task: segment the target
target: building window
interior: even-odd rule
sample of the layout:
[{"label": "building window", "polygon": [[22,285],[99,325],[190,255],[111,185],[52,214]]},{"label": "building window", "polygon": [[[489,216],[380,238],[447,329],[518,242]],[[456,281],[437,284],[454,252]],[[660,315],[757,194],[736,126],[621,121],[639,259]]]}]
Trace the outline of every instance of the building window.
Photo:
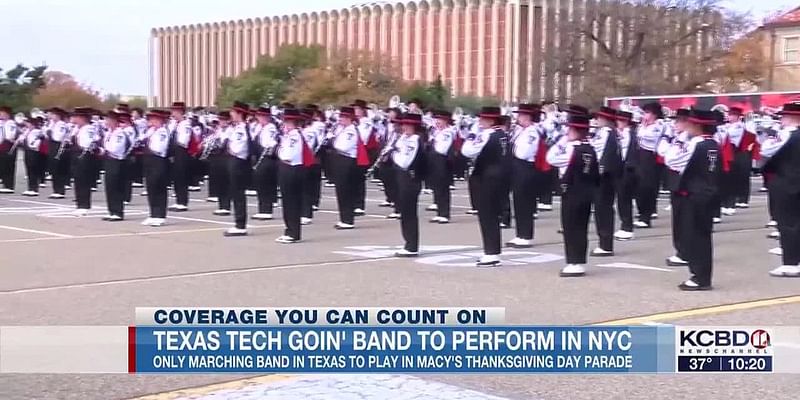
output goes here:
[{"label": "building window", "polygon": [[784,37],[783,56],[783,61],[786,63],[800,63],[800,36],[794,37]]}]

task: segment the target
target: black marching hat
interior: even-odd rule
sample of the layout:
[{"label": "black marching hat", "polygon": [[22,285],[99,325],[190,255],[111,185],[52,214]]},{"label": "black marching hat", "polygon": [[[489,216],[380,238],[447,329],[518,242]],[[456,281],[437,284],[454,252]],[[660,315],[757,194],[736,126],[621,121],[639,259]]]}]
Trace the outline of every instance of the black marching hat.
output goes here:
[{"label": "black marching hat", "polygon": [[398,118],[398,122],[401,124],[405,124],[421,126],[422,124],[422,116],[418,114],[411,113],[407,113],[405,114],[404,114]]},{"label": "black marching hat", "polygon": [[482,118],[492,118],[496,119],[502,116],[501,109],[498,107],[482,107],[479,113],[479,117]]},{"label": "black marching hat", "polygon": [[590,122],[591,118],[589,115],[585,114],[570,113],[568,116],[567,125],[571,127],[584,130],[588,130],[590,127]]},{"label": "black marching hat", "polygon": [[611,120],[615,120],[617,117],[617,110],[614,109],[609,107],[603,106],[598,111],[594,112],[595,119],[596,118],[603,118]]},{"label": "black marching hat", "polygon": [[788,103],[783,105],[782,110],[778,112],[778,115],[793,115],[800,116],[800,103]]}]

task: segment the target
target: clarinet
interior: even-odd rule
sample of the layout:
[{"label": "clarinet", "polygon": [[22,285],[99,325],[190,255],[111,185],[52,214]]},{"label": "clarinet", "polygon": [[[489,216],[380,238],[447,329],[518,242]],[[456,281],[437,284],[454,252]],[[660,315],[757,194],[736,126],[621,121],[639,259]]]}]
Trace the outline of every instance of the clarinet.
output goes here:
[{"label": "clarinet", "polygon": [[280,141],[281,135],[280,130],[275,136],[276,144],[272,146],[268,147],[264,147],[256,163],[254,163],[253,168],[254,171],[257,170],[264,160],[269,157],[270,158],[274,157],[277,150],[278,144]]},{"label": "clarinet", "polygon": [[204,141],[203,146],[203,150],[199,157],[197,157],[201,160],[207,160],[211,154],[216,151],[218,146],[218,143],[215,132],[207,137]]},{"label": "clarinet", "polygon": [[395,149],[395,146],[400,136],[400,132],[396,132],[395,136],[390,145],[385,147],[377,158],[373,165],[367,170],[367,175],[372,175],[376,169],[380,168],[380,165],[384,164],[389,161],[390,158]]}]

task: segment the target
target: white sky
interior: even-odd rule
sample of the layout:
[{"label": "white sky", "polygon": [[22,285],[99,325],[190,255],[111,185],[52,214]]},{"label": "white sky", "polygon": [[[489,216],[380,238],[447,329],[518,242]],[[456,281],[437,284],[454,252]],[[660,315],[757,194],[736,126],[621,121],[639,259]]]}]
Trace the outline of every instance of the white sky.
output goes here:
[{"label": "white sky", "polygon": [[[58,70],[71,74],[81,81],[105,93],[119,93],[125,95],[147,95],[147,40],[151,28],[156,27],[306,12],[341,8],[360,2],[356,0],[159,0],[26,0],[0,0],[0,7],[4,15],[0,29],[3,45],[0,51],[0,68],[7,69],[18,63],[29,65],[47,64],[51,70]],[[732,6],[743,11],[752,11],[757,15],[798,4],[798,0],[727,0]]]}]

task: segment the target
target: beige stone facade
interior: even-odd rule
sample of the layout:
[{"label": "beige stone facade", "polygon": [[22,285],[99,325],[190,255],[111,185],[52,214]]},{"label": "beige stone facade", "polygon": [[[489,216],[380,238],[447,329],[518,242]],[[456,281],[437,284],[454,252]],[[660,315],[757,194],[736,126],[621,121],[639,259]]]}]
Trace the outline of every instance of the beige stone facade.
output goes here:
[{"label": "beige stone facade", "polygon": [[[381,2],[337,10],[213,23],[152,29],[150,40],[149,104],[163,106],[178,100],[197,106],[213,105],[220,78],[234,76],[254,66],[259,56],[273,53],[284,44],[319,44],[329,49],[342,48],[367,49],[384,54],[398,61],[404,79],[430,81],[441,75],[455,95],[466,94],[493,96],[506,101],[565,99],[580,89],[581,81],[568,76],[559,76],[549,55],[557,53],[565,35],[573,34],[561,29],[571,21],[587,21],[589,15],[607,15],[604,24],[595,24],[593,31],[608,43],[617,42],[624,46],[632,9],[613,0],[434,0],[402,3]],[[580,50],[585,54],[597,56],[597,45],[583,42]]]}]

